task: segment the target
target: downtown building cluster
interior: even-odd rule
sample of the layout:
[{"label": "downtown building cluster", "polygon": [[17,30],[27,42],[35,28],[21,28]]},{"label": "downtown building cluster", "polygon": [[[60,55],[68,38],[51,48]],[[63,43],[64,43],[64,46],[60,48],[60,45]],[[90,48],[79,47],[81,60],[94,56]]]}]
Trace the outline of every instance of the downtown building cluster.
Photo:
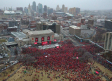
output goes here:
[{"label": "downtown building cluster", "polygon": [[67,9],[69,8],[67,7],[63,4],[61,9],[59,6],[60,5],[57,5],[56,10],[56,11],[60,12],[69,13],[74,15],[78,15],[80,12],[80,8],[75,7]]},{"label": "downtown building cluster", "polygon": [[[0,62],[2,66],[5,62],[12,62],[10,61],[16,62],[20,61],[21,63],[22,59],[20,59],[19,60],[14,57],[17,61],[14,60],[13,57],[9,58],[8,54],[14,55],[14,56],[18,55],[19,58],[19,54],[32,54],[32,56],[39,57],[37,56],[38,54],[37,53],[41,54],[43,57],[45,54],[45,58],[52,58],[45,61],[44,58],[38,57],[42,60],[37,60],[41,65],[45,64],[44,66],[48,66],[46,64],[51,64],[51,68],[55,63],[55,66],[59,66],[57,68],[61,68],[62,67],[65,69],[69,67],[70,71],[72,68],[75,72],[76,68],[80,68],[77,71],[81,71],[78,73],[82,73],[83,67],[81,68],[77,67],[77,65],[84,66],[85,64],[81,65],[79,64],[83,64],[76,61],[74,61],[82,58],[82,61],[85,60],[85,62],[93,58],[98,62],[103,65],[106,63],[108,67],[107,68],[112,71],[112,66],[110,66],[112,59],[111,60],[112,53],[110,54],[112,50],[112,41],[111,43],[112,37],[112,20],[108,20],[108,15],[111,15],[109,14],[105,15],[103,11],[101,15],[100,11],[81,11],[80,13],[80,8],[75,7],[71,8],[69,8],[64,5],[63,4],[61,8],[58,4],[56,10],[40,3],[38,5],[34,0],[33,3],[28,5],[27,7],[16,7],[16,11],[11,8],[4,8],[4,10],[0,10],[0,58],[6,58],[6,57],[11,60],[8,61],[4,60],[4,62]],[[93,77],[95,76],[91,76],[91,80],[94,79],[94,81],[98,81]],[[24,59],[23,60],[28,57],[24,56],[26,57],[21,57]],[[55,55],[57,59],[55,61],[54,59]],[[58,53],[59,54],[59,58],[57,58]],[[2,67],[6,69],[8,67]],[[63,64],[64,66],[59,67]],[[88,70],[86,73],[89,74]],[[69,59],[68,55],[70,55]],[[80,81],[82,80],[78,80],[76,81]],[[59,59],[62,58],[62,60]],[[68,66],[67,64],[68,61]]]},{"label": "downtown building cluster", "polygon": [[[38,14],[38,15],[42,15],[43,13],[47,13],[47,15],[49,15],[56,12],[60,12],[69,13],[74,15],[78,15],[80,12],[80,8],[75,7],[71,8],[65,7],[64,3],[61,8],[60,6],[59,8],[59,5],[57,5],[56,9],[51,8],[46,5],[44,5],[40,3],[37,4],[34,0],[33,3],[28,5],[28,7],[16,7],[16,12],[22,14],[31,15],[29,16],[34,16]],[[5,11],[13,11],[12,7],[10,8],[5,7],[4,10]]]}]

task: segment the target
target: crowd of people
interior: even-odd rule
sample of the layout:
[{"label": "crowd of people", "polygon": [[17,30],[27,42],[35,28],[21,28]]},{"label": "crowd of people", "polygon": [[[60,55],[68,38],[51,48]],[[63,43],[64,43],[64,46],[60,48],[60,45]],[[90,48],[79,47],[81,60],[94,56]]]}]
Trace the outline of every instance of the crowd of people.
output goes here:
[{"label": "crowd of people", "polygon": [[[69,40],[67,40],[63,42],[58,43],[60,44],[60,48],[56,48],[44,49],[44,50],[36,48],[23,48],[22,53],[25,54],[30,54],[31,56],[35,56],[35,57],[37,61],[32,65],[35,67],[40,66],[47,70],[48,68],[53,70],[56,71],[62,71],[62,73],[66,70],[67,72],[70,71],[70,73],[74,72],[74,74],[78,74],[73,77],[68,77],[71,79],[69,80],[80,81],[84,80],[88,81],[90,80],[91,81],[100,81],[101,79],[101,77],[97,76],[94,74],[90,73],[91,71],[91,66],[93,63],[88,60],[89,58],[88,59],[84,58],[83,58],[84,54],[88,52],[92,55],[93,55],[93,58],[95,58],[95,54],[100,52],[104,50],[103,49],[96,47],[98,46],[93,45],[77,46],[77,47],[73,45],[71,41]],[[82,57],[83,59],[83,61],[81,61],[81,59]],[[90,64],[87,63],[90,62]]]}]

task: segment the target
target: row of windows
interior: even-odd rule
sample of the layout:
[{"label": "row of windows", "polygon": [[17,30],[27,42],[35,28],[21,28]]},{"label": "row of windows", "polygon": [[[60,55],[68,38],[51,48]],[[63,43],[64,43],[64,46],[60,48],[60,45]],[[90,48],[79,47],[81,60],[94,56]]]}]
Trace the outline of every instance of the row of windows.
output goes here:
[{"label": "row of windows", "polygon": [[[38,42],[38,38],[35,38],[35,42]],[[47,40],[50,40],[50,36],[49,37],[48,35]],[[44,37],[43,38],[42,36],[41,41],[44,41]]]}]

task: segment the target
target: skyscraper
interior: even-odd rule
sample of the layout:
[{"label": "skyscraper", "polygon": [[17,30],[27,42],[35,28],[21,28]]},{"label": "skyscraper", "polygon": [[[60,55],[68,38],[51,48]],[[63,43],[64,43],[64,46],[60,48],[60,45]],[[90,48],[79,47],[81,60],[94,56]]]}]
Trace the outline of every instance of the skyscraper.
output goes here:
[{"label": "skyscraper", "polygon": [[38,5],[37,7],[37,13],[38,11]]},{"label": "skyscraper", "polygon": [[43,8],[42,4],[39,3],[38,6],[38,13],[41,14],[43,13]]},{"label": "skyscraper", "polygon": [[65,7],[64,10],[65,13],[69,12],[68,11],[68,7]]},{"label": "skyscraper", "polygon": [[28,11],[27,7],[24,7],[24,11],[27,15]]},{"label": "skyscraper", "polygon": [[28,13],[31,17],[31,7],[29,3],[28,9]]},{"label": "skyscraper", "polygon": [[74,7],[75,8],[70,8],[69,11],[69,13],[75,15],[76,13],[76,8]]},{"label": "skyscraper", "polygon": [[44,5],[44,13],[47,13],[47,7],[48,6]]},{"label": "skyscraper", "polygon": [[37,2],[33,1],[32,8],[32,10],[36,12],[36,3]]},{"label": "skyscraper", "polygon": [[76,8],[76,14],[79,14],[80,12],[80,8]]},{"label": "skyscraper", "polygon": [[63,13],[65,9],[65,5],[62,5],[62,11]]},{"label": "skyscraper", "polygon": [[56,11],[60,10],[59,5],[57,5],[56,10]]},{"label": "skyscraper", "polygon": [[48,13],[48,15],[52,13],[53,13],[53,8],[49,8]]}]

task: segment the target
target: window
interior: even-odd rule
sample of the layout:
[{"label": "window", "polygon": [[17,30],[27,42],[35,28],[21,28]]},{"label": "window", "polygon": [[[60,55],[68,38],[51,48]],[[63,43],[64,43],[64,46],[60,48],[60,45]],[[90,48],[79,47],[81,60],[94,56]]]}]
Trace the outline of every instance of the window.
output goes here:
[{"label": "window", "polygon": [[44,41],[44,37],[43,38],[42,36],[41,41]]},{"label": "window", "polygon": [[50,40],[50,37],[48,35],[47,40]]},{"label": "window", "polygon": [[35,42],[38,42],[38,38],[35,38]]}]

